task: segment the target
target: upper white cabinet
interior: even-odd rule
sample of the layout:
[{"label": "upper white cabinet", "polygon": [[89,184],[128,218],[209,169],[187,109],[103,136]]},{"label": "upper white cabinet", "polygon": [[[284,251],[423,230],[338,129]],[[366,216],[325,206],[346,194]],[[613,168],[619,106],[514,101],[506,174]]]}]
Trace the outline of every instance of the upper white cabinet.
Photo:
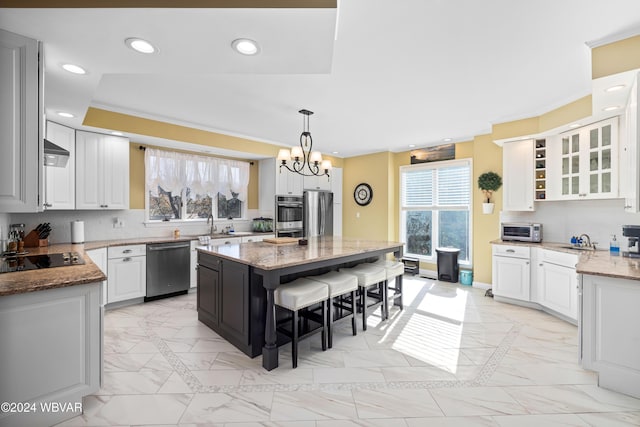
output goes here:
[{"label": "upper white cabinet", "polygon": [[304,180],[307,178],[297,173],[292,172],[284,168],[280,169],[278,164],[275,172],[277,176],[276,185],[276,195],[302,195],[304,186]]},{"label": "upper white cabinet", "polygon": [[0,158],[0,212],[35,212],[42,211],[44,182],[43,143],[43,105],[42,101],[43,85],[42,61],[40,57],[40,43],[36,40],[6,31],[0,29],[0,139],[2,143],[2,154]]},{"label": "upper white cabinet", "polygon": [[554,191],[549,193],[549,199],[561,200],[618,198],[618,118],[616,117],[568,132],[560,135],[560,139],[547,147],[548,158],[547,165],[553,177]]},{"label": "upper white cabinet", "polygon": [[322,176],[310,176],[312,177],[304,176],[303,179],[303,190],[325,190],[330,191],[332,184],[332,177]]},{"label": "upper white cabinet", "polygon": [[129,205],[129,142],[127,138],[81,131],[77,131],[76,136],[76,209],[128,209]]},{"label": "upper white cabinet", "polygon": [[503,182],[503,210],[508,211],[534,211],[534,146],[535,142],[533,139],[525,140],[506,143],[503,146],[503,173],[504,177]]},{"label": "upper white cabinet", "polygon": [[626,212],[635,213],[640,212],[640,144],[640,133],[638,128],[640,121],[640,111],[638,108],[638,102],[640,99],[640,88],[638,82],[640,79],[640,73],[638,73],[632,86],[631,89],[625,112],[625,129],[626,133],[625,138],[621,138],[620,161],[620,195],[625,198],[625,204],[624,208]]},{"label": "upper white cabinet", "polygon": [[66,167],[45,167],[45,198],[44,205],[45,209],[50,210],[75,209],[75,130],[71,128],[52,122],[48,121],[46,125],[46,139],[69,151],[69,159]]}]

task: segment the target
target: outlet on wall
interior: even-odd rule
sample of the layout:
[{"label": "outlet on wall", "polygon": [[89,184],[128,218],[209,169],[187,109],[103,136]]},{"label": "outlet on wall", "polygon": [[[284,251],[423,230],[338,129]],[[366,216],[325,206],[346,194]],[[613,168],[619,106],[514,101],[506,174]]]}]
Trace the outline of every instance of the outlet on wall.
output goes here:
[{"label": "outlet on wall", "polygon": [[120,218],[116,217],[115,219],[114,217],[113,226],[115,228],[123,228],[124,226],[124,221]]}]

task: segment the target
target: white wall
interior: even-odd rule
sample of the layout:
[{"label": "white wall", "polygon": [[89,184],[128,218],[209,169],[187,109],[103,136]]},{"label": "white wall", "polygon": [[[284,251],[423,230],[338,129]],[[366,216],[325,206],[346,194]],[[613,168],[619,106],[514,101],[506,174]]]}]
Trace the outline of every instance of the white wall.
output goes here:
[{"label": "white wall", "polygon": [[[41,223],[49,222],[52,228],[52,232],[49,238],[51,244],[60,243],[68,243],[71,239],[70,222],[76,220],[85,221],[85,237],[86,241],[138,238],[143,237],[173,237],[173,230],[179,229],[182,236],[209,234],[210,226],[203,221],[192,224],[181,224],[170,222],[151,225],[144,225],[144,208],[118,211],[47,211],[42,213],[0,214],[0,224],[19,223],[25,223],[25,229],[27,233]],[[233,222],[235,231],[251,231],[252,221],[225,221],[215,221],[218,231]],[[114,228],[113,224],[117,217],[125,224],[123,228]],[[258,217],[258,210],[247,210],[248,218]]]},{"label": "white wall", "polygon": [[611,234],[615,234],[620,242],[621,250],[626,250],[626,238],[622,238],[622,225],[633,224],[640,225],[640,214],[632,214],[624,212],[624,199],[619,199],[607,200],[553,201],[546,201],[536,202],[536,212],[501,212],[501,222],[534,222],[543,224],[543,240],[550,242],[563,242],[570,243],[571,236],[585,233],[589,235],[592,241],[598,242],[598,249],[608,249]]}]

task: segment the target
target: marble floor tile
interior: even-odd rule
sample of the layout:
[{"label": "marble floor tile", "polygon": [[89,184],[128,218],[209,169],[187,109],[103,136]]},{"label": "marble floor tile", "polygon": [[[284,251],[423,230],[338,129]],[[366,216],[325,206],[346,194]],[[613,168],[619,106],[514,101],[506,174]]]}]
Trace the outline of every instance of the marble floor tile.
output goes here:
[{"label": "marble floor tile", "polygon": [[501,388],[527,409],[529,413],[536,414],[598,412],[610,412],[637,411],[640,404],[640,399],[636,399],[605,390],[595,386],[574,386],[561,385],[557,386],[540,386],[506,387]]},{"label": "marble floor tile", "polygon": [[269,421],[273,397],[273,392],[251,392],[247,393],[199,393],[194,396],[185,412],[180,419],[180,423],[194,423],[199,424],[220,423]]},{"label": "marble floor tile", "polygon": [[494,421],[501,427],[538,427],[542,426],[547,427],[587,427],[590,425],[578,416],[573,414],[544,414],[542,415],[522,415],[500,416],[494,417]]},{"label": "marble floor tile", "polygon": [[282,427],[436,427],[566,426],[621,427],[640,426],[640,400],[599,388],[594,374],[578,366],[577,327],[541,311],[501,303],[485,297],[482,289],[409,276],[404,277],[404,311],[391,306],[389,319],[382,322],[378,310],[367,319],[368,330],[363,332],[360,318],[356,337],[351,335],[350,321],[339,323],[334,331],[334,348],[322,352],[318,335],[301,341],[298,368],[292,370],[290,344],[279,348],[279,369],[264,371],[261,357],[251,359],[197,320],[196,293],[106,311],[104,321],[104,389],[84,399],[84,414],[62,424],[71,426]]},{"label": "marble floor tile", "polygon": [[436,389],[430,390],[433,397],[446,416],[470,416],[491,415],[514,414],[528,414],[527,409],[509,394],[500,388],[486,387],[471,387],[467,388],[462,388]]},{"label": "marble floor tile", "polygon": [[339,390],[333,391],[304,391],[282,392],[274,392],[271,410],[271,421],[279,421],[343,419],[358,419],[355,405],[351,391]]},{"label": "marble floor tile", "polygon": [[578,417],[585,421],[586,424],[590,426],[625,427],[635,427],[640,426],[640,412],[614,412],[612,413],[589,413],[577,414]]},{"label": "marble floor tile", "polygon": [[372,418],[427,417],[443,416],[443,413],[436,403],[428,390],[420,389],[408,389],[404,390],[390,389],[373,389],[369,390],[353,390],[353,396],[356,406],[358,417],[363,419]]},{"label": "marble floor tile", "polygon": [[493,417],[485,416],[477,416],[455,417],[448,416],[446,417],[414,418],[408,418],[405,420],[408,427],[500,427],[494,420]]}]

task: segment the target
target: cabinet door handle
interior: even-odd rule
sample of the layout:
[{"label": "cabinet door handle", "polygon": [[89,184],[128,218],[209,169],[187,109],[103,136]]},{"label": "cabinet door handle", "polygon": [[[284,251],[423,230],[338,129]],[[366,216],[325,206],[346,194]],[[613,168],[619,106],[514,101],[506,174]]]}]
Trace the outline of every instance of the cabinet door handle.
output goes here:
[{"label": "cabinet door handle", "polygon": [[130,249],[125,249],[127,250],[123,250],[122,253],[124,254],[128,253],[132,253],[132,250]]},{"label": "cabinet door handle", "polygon": [[49,203],[44,203],[43,206],[46,207],[52,207],[53,205]]},{"label": "cabinet door handle", "polygon": [[133,258],[127,257],[125,258],[123,258],[123,262],[130,262],[132,259]]},{"label": "cabinet door handle", "polygon": [[544,264],[540,263],[539,266],[542,267],[543,267]]},{"label": "cabinet door handle", "polygon": [[528,261],[527,260],[526,265],[529,265],[531,263]]},{"label": "cabinet door handle", "polygon": [[509,253],[515,253],[515,250],[511,249],[507,249],[506,252]]}]

